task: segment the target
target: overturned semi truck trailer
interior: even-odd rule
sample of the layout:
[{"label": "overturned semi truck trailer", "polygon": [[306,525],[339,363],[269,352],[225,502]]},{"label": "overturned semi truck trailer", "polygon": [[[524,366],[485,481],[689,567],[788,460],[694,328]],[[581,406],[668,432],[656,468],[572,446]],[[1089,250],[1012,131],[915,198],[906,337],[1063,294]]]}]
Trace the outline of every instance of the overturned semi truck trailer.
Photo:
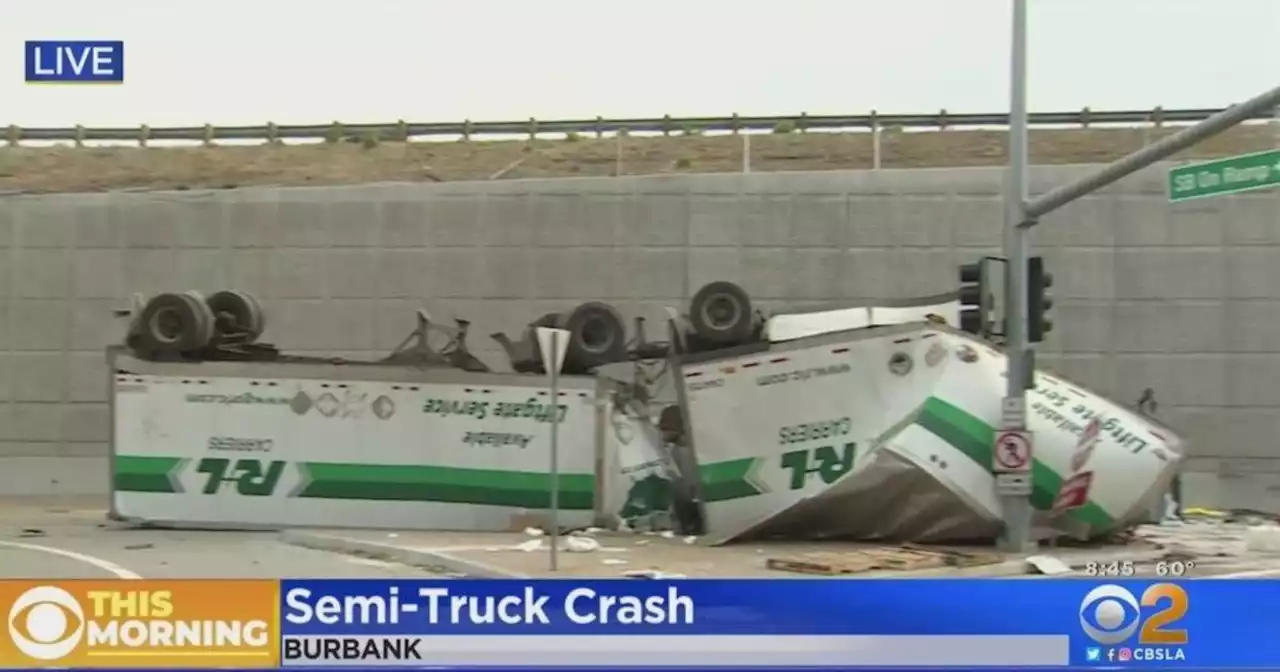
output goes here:
[{"label": "overturned semi truck trailer", "polygon": [[[550,504],[550,420],[560,422],[558,490],[563,523],[580,527],[613,520],[627,512],[634,484],[662,464],[657,431],[624,385],[593,375],[565,375],[557,399],[550,399],[544,376],[492,372],[466,349],[466,322],[450,327],[435,324],[421,311],[417,328],[391,356],[372,362],[287,355],[260,341],[266,322],[254,298],[240,292],[185,292],[135,300],[125,344],[108,348],[111,418],[111,508],[114,518],[145,524],[190,527],[258,527],[317,526],[500,531],[538,523]],[[625,334],[607,308],[592,302],[564,314],[581,337],[583,315],[596,321],[593,332],[573,345],[571,365],[579,370],[622,345]],[[522,340],[502,339],[519,369],[538,362]],[[534,324],[556,324],[555,316],[543,316]]]},{"label": "overturned semi truck trailer", "polygon": [[[567,526],[610,525],[670,509],[678,525],[704,531],[717,542],[764,536],[888,538],[924,541],[989,537],[999,533],[1000,510],[991,473],[993,432],[1003,390],[1004,357],[988,343],[951,329],[959,307],[945,296],[886,306],[777,315],[768,318],[751,309],[750,297],[733,283],[710,283],[672,323],[670,342],[646,343],[642,332],[628,351],[621,319],[605,304],[591,303],[529,324],[569,327],[574,355],[558,399],[550,400],[529,332],[513,340],[497,334],[518,374],[494,374],[465,348],[466,322],[442,328],[420,312],[418,330],[383,361],[361,362],[290,356],[258,342],[266,322],[253,298],[236,292],[170,294],[135,303],[126,344],[109,349],[112,413],[112,509],[120,519],[178,526],[280,527],[309,525],[462,530],[506,530],[540,522],[551,491],[549,419],[560,420],[558,488]],[[1171,431],[1060,378],[1040,374],[1029,417],[1038,442],[1032,474],[1034,501],[1051,529],[1076,536],[1098,535],[1135,521],[1164,490],[1180,459],[1180,441]],[[659,410],[644,386],[591,374],[595,366],[616,360],[667,358],[679,396],[677,405]],[[1065,484],[1084,484],[1082,505],[1049,515]],[[1084,452],[1077,450],[1081,430],[1096,416],[1103,435]]]},{"label": "overturned semi truck trailer", "polygon": [[248,527],[321,526],[495,531],[538,524],[551,492],[549,423],[554,413],[559,423],[559,498],[564,524],[587,527],[623,511],[631,482],[623,474],[659,459],[657,434],[619,399],[618,389],[603,378],[565,375],[556,401],[549,399],[544,377],[382,364],[320,362],[150,361],[117,347],[108,354],[112,370],[112,510],[119,519],[158,525]]},{"label": "overturned semi truck trailer", "polygon": [[[886,317],[859,328],[820,329],[812,315],[774,317],[768,327],[780,339],[684,357],[675,372],[688,427],[688,442],[699,468],[699,499],[704,503],[707,532],[713,540],[786,536],[937,541],[989,538],[1000,534],[1002,513],[993,475],[995,432],[1005,391],[1005,355],[981,340],[928,319],[895,324]],[[1037,443],[1030,467],[1031,497],[1041,528],[1076,537],[1094,537],[1143,520],[1167,489],[1181,461],[1182,441],[1168,428],[1129,411],[1075,383],[1041,372],[1028,399],[1028,423]],[[1096,440],[1081,442],[1081,435],[1095,418]]]}]

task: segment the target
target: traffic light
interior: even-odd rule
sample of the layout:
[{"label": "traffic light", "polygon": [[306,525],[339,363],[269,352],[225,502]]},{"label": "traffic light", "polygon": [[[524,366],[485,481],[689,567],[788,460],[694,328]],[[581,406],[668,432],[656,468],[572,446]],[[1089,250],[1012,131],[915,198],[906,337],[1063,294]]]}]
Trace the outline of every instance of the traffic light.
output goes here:
[{"label": "traffic light", "polygon": [[1027,303],[1028,331],[1028,341],[1034,343],[1043,342],[1045,334],[1053,329],[1053,322],[1048,314],[1053,305],[1052,295],[1049,291],[1053,284],[1053,276],[1045,270],[1043,258],[1039,256],[1033,256],[1028,259],[1027,289],[1028,293]]},{"label": "traffic light", "polygon": [[960,306],[960,329],[965,332],[981,335],[988,335],[994,301],[990,288],[991,277],[990,277],[988,260],[984,259],[976,262],[959,266],[960,288],[958,294]]}]

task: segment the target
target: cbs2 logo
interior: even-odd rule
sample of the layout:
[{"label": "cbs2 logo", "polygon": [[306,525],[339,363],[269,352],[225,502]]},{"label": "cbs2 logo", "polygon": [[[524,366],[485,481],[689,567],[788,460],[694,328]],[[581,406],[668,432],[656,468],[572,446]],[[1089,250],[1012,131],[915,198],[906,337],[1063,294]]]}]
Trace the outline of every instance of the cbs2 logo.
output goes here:
[{"label": "cbs2 logo", "polygon": [[[1085,633],[1096,642],[1109,645],[1124,642],[1138,632],[1138,643],[1145,645],[1185,645],[1188,641],[1187,629],[1170,628],[1188,613],[1189,599],[1184,587],[1170,583],[1157,583],[1146,588],[1138,599],[1126,588],[1113,584],[1099,586],[1090,591],[1082,600],[1079,613],[1080,624]],[[1160,607],[1164,607],[1142,619],[1142,607]]]}]

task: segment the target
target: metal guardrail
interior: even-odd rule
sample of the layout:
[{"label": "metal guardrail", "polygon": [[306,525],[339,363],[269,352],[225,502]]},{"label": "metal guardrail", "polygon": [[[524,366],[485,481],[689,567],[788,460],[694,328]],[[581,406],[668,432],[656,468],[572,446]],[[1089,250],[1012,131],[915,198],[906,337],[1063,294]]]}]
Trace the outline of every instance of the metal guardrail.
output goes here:
[{"label": "metal guardrail", "polygon": [[[260,140],[269,142],[324,139],[331,142],[372,137],[383,141],[453,136],[467,139],[506,135],[537,137],[541,134],[603,135],[622,133],[640,133],[670,135],[709,132],[767,131],[785,133],[815,130],[878,130],[890,128],[966,128],[1007,125],[1008,113],[958,114],[943,110],[932,114],[897,114],[758,116],[635,118],[474,122],[410,123],[347,124],[281,125],[270,123],[258,126],[201,126],[152,128],[148,126],[97,128],[79,126],[66,128],[24,128],[13,125],[5,127],[7,144],[14,147],[25,141],[70,141],[79,144],[89,141],[126,141],[144,145],[149,141],[187,141],[211,144],[219,140]],[[1065,125],[1087,127],[1093,124],[1154,124],[1199,122],[1221,110],[1213,109],[1094,111],[1087,108],[1078,111],[1029,114],[1029,123],[1035,126]],[[1272,115],[1259,115],[1255,119],[1274,119]]]}]

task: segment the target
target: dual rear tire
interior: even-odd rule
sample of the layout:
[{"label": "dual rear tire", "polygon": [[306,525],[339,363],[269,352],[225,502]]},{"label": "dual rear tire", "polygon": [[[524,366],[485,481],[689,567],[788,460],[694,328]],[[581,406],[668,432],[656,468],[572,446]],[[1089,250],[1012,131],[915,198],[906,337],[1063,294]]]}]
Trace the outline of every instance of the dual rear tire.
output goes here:
[{"label": "dual rear tire", "polygon": [[[247,292],[223,290],[206,297],[194,292],[160,294],[148,301],[134,323],[130,339],[137,349],[169,354],[198,351],[209,347],[234,343],[252,343],[262,336],[266,325],[265,314],[256,298]],[[627,326],[621,314],[610,304],[595,301],[583,303],[568,312],[547,314],[530,323],[530,327],[556,327],[570,332],[565,357],[565,370],[582,373],[602,365],[627,360]],[[730,347],[751,342],[760,324],[749,296],[739,285],[726,281],[714,281],[700,288],[689,305],[688,318],[693,335],[713,347]]]},{"label": "dual rear tire", "polygon": [[[611,305],[601,302],[586,302],[567,312],[547,314],[530,323],[530,327],[554,327],[569,331],[569,342],[565,355],[565,373],[583,373],[605,364],[628,360],[627,326],[621,314]],[[740,285],[726,281],[714,281],[700,288],[689,304],[688,326],[697,340],[711,350],[750,343],[758,334],[761,323],[748,294]]]},{"label": "dual rear tire", "polygon": [[163,293],[150,299],[136,318],[131,333],[130,342],[135,348],[156,353],[173,354],[197,351],[234,340],[242,342],[252,342],[261,336],[265,327],[265,316],[257,299],[248,293],[228,290],[215,293],[206,298],[197,292]]},{"label": "dual rear tire", "polygon": [[[583,373],[607,363],[623,361],[627,358],[627,332],[625,323],[620,313],[611,305],[601,302],[586,302],[567,312],[547,314],[530,323],[531,330],[537,327],[559,328],[569,332],[569,342],[565,351],[564,372],[569,373]],[[531,332],[529,336],[535,344],[537,339]]]},{"label": "dual rear tire", "polygon": [[697,291],[689,304],[688,320],[695,336],[713,346],[728,347],[745,344],[754,338],[759,323],[750,298],[746,291],[736,283],[725,281],[715,281],[705,285]]}]

